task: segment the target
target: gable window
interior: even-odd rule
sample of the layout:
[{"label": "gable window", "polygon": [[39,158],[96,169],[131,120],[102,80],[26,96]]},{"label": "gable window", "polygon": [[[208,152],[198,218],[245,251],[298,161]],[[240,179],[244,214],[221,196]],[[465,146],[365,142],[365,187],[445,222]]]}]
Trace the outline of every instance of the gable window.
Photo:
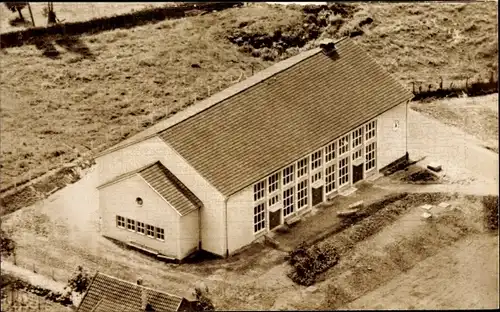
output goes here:
[{"label": "gable window", "polygon": [[327,163],[335,159],[336,155],[336,142],[333,142],[331,143],[325,147],[325,162]]},{"label": "gable window", "polygon": [[283,192],[283,216],[285,217],[294,212],[294,187],[291,187]]},{"label": "gable window", "polygon": [[335,190],[335,164],[330,165],[332,166],[327,167],[325,171],[325,175],[326,193],[329,193]]},{"label": "gable window", "polygon": [[254,233],[257,233],[264,229],[265,229],[265,203],[262,203],[254,207]]},{"label": "gable window", "polygon": [[340,156],[348,152],[349,150],[349,134],[348,134],[343,137],[339,139],[339,156]]},{"label": "gable window", "polygon": [[365,140],[367,141],[375,137],[376,135],[376,120],[372,121],[365,125]]},{"label": "gable window", "polygon": [[116,223],[117,227],[121,228],[125,228],[125,218],[121,216],[116,216]]},{"label": "gable window", "polygon": [[308,158],[310,157],[307,157],[303,159],[298,161],[297,164],[297,172],[298,178],[300,178],[308,174]]},{"label": "gable window", "polygon": [[269,194],[272,194],[274,192],[278,191],[279,187],[279,172],[276,173],[268,177],[268,190]]},{"label": "gable window", "polygon": [[322,150],[319,150],[312,154],[311,159],[312,170],[314,170],[320,167],[322,163]]},{"label": "gable window", "polygon": [[145,224],[142,222],[137,222],[137,232],[144,235],[145,233]]},{"label": "gable window", "polygon": [[307,184],[308,180],[304,180],[300,182],[299,181],[297,188],[297,195],[298,205],[298,209],[300,209],[308,205],[308,186]]},{"label": "gable window", "polygon": [[155,230],[154,232],[155,227],[151,225],[147,224],[146,227],[147,232],[146,230],[146,232],[148,237],[154,238],[155,236]]},{"label": "gable window", "polygon": [[265,197],[265,181],[262,181],[257,183],[254,186],[254,200],[257,201]]},{"label": "gable window", "polygon": [[372,142],[366,146],[365,161],[366,159],[365,166],[365,171],[368,171],[374,168],[376,164],[376,142]]},{"label": "gable window", "polygon": [[286,167],[283,171],[283,185],[287,185],[292,182],[294,181],[294,164],[293,164],[288,167]]},{"label": "gable window", "polygon": [[155,228],[156,237],[158,240],[162,240],[162,242],[165,238],[164,233],[164,229],[162,228]]},{"label": "gable window", "polygon": [[362,133],[363,127],[360,127],[352,132],[352,147],[353,149],[361,145],[362,143]]},{"label": "gable window", "polygon": [[339,187],[341,187],[349,183],[349,157],[345,157],[345,158],[339,160]]},{"label": "gable window", "polygon": [[135,231],[136,227],[135,226],[135,220],[129,219],[127,219],[127,229],[131,231]]}]

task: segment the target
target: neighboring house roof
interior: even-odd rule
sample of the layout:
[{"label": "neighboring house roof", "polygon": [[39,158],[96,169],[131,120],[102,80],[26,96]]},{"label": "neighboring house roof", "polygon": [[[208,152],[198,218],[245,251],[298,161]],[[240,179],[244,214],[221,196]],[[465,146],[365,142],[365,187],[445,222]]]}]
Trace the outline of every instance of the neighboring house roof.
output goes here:
[{"label": "neighboring house roof", "polygon": [[155,312],[170,311],[178,311],[184,298],[155,290],[113,277],[98,272],[93,279],[77,310],[79,312],[108,312],[110,311],[131,312],[145,311],[142,309],[143,299],[143,290],[145,293],[145,297]]},{"label": "neighboring house roof", "polygon": [[229,196],[262,178],[325,145],[334,138],[338,137],[398,105],[411,99],[413,95],[379,65],[352,40],[344,39],[335,43],[337,51],[334,57],[325,55],[320,48],[315,48],[278,63],[255,75],[179,113],[98,155],[103,155],[154,136],[159,136],[172,147],[207,180],[225,196]]},{"label": "neighboring house roof", "polygon": [[147,184],[157,192],[161,196],[182,216],[186,215],[202,207],[202,202],[178,179],[159,161],[154,163],[130,172],[118,176],[97,187],[100,189],[125,179],[135,174],[137,174],[143,178]]},{"label": "neighboring house roof", "polygon": [[333,139],[342,135],[398,105],[411,99],[413,95],[372,59],[356,44],[351,40],[343,40],[336,43],[337,53],[332,57],[327,56],[318,49],[313,53],[309,52],[308,57],[267,79],[161,132],[159,136],[175,149],[179,154],[224,195],[228,196],[329,143]]}]

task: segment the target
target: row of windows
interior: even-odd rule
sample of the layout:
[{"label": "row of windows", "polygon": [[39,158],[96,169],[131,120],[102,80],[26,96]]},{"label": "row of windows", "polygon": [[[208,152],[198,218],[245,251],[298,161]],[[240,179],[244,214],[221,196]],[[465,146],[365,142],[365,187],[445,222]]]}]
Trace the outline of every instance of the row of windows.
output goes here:
[{"label": "row of windows", "polygon": [[151,238],[156,238],[160,240],[164,240],[165,236],[164,229],[160,228],[138,221],[120,216],[116,216],[116,226],[119,228],[125,228],[131,231],[136,232],[140,234],[145,235]]}]

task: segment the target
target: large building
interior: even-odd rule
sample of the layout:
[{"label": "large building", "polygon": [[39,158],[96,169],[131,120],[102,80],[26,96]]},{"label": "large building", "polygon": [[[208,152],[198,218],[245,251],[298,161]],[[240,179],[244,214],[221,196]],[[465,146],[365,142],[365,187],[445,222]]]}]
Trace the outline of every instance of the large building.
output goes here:
[{"label": "large building", "polygon": [[355,183],[377,173],[382,168],[407,155],[407,109],[413,94],[407,90],[349,38],[301,53],[279,63],[179,113],[98,155],[101,226],[102,234],[164,257],[181,259],[199,248],[222,256],[229,255],[292,218],[307,212],[313,207],[349,188]]}]

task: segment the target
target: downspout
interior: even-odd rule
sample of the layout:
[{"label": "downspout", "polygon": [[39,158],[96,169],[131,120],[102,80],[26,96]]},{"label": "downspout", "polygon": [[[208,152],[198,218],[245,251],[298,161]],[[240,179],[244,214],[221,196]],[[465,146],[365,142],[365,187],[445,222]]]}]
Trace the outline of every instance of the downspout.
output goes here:
[{"label": "downspout", "polygon": [[226,254],[226,258],[230,257],[229,256],[228,241],[228,219],[227,208],[227,204],[229,197],[227,197],[224,199],[225,213],[225,240]]}]

